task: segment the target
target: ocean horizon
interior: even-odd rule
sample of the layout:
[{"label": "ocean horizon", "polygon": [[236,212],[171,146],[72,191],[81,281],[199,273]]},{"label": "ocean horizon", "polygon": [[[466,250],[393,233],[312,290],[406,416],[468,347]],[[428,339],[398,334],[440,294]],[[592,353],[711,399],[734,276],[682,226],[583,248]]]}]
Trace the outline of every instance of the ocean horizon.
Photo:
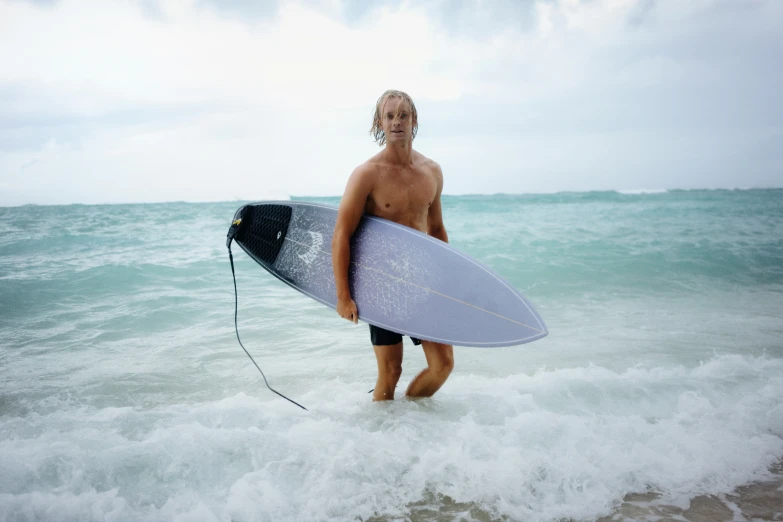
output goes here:
[{"label": "ocean horizon", "polygon": [[[547,196],[574,194],[609,194],[614,193],[622,195],[650,195],[683,192],[708,192],[767,191],[783,190],[783,187],[773,186],[752,186],[750,187],[685,188],[653,188],[619,189],[567,190],[544,192],[503,192],[481,193],[445,193],[441,196],[445,198],[464,197],[488,197]],[[276,192],[268,194],[260,194],[258,198],[246,199],[239,198],[227,199],[197,199],[179,200],[175,199],[120,201],[88,202],[40,202],[6,203],[0,202],[0,208],[12,208],[26,206],[113,205],[131,205],[181,203],[189,203],[194,204],[240,202],[274,200],[311,201],[340,199],[343,194],[329,195],[299,195]]]}]

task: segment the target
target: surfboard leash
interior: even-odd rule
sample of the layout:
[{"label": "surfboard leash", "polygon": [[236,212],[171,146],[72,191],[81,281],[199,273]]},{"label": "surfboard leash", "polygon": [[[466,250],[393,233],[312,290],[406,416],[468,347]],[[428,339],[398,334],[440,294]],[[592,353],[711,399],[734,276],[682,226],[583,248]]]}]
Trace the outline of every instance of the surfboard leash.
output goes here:
[{"label": "surfboard leash", "polygon": [[310,411],[297,402],[291,399],[274,389],[270,386],[264,373],[251,355],[244,346],[241,341],[238,330],[238,296],[233,258],[231,247],[231,243],[237,234],[241,219],[235,219],[232,223],[227,235],[227,240],[226,244],[228,249],[234,286],[235,292],[235,329],[238,342],[246,354],[250,359],[261,374],[266,385],[269,390],[306,411]]}]

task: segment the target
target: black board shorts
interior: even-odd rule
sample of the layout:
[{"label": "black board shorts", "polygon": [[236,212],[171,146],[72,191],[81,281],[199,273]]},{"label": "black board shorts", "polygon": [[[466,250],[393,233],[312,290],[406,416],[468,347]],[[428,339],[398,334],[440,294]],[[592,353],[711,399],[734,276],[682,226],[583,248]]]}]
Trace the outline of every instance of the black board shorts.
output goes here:
[{"label": "black board shorts", "polygon": [[[402,334],[396,333],[373,325],[369,325],[372,344],[375,346],[395,345],[402,342]],[[411,337],[411,339],[415,345],[420,345],[421,341],[417,338]]]}]

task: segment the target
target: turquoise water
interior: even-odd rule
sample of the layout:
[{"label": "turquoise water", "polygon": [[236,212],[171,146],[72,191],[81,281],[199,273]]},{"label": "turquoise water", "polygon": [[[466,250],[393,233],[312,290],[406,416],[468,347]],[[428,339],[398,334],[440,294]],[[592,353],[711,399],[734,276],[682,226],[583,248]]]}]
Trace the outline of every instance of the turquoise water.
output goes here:
[{"label": "turquoise water", "polygon": [[[276,520],[415,519],[424,507],[447,510],[446,520],[488,517],[537,520],[590,520],[611,513],[626,493],[652,491],[673,497],[720,494],[760,477],[783,453],[783,190],[671,191],[629,194],[613,192],[444,197],[444,219],[452,244],[495,269],[525,293],[547,322],[551,336],[526,346],[496,349],[455,348],[455,373],[433,400],[373,405],[367,392],[374,384],[376,369],[366,325],[355,326],[276,280],[235,248],[240,334],[274,387],[310,408],[306,413],[271,394],[236,342],[233,323],[234,295],[224,236],[239,202],[88,206],[27,206],[0,210],[0,520]],[[421,351],[407,343],[401,388],[425,365]],[[449,511],[457,502],[471,506],[465,513]],[[337,197],[316,200],[337,205]]]}]

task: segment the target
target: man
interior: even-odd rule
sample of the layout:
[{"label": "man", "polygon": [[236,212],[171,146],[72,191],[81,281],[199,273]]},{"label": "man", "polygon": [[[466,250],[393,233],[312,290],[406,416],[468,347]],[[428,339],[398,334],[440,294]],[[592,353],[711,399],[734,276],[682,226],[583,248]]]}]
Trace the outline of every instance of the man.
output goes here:
[{"label": "man", "polygon": [[[355,169],[349,178],[339,209],[332,242],[332,255],[337,294],[337,312],[345,319],[358,324],[358,311],[351,295],[348,280],[348,272],[350,261],[350,240],[364,212],[425,232],[447,243],[448,237],[442,221],[441,198],[443,176],[440,166],[413,149],[412,144],[418,128],[417,111],[409,95],[400,91],[388,90],[377,100],[371,132],[380,146],[386,146],[383,150]],[[378,364],[378,378],[374,392],[374,400],[392,400],[402,369],[403,347],[401,334],[370,325],[371,338]],[[413,398],[432,396],[444,383],[453,369],[453,347],[448,345],[412,338],[414,344],[422,346],[428,365],[408,386],[406,397]]]}]

